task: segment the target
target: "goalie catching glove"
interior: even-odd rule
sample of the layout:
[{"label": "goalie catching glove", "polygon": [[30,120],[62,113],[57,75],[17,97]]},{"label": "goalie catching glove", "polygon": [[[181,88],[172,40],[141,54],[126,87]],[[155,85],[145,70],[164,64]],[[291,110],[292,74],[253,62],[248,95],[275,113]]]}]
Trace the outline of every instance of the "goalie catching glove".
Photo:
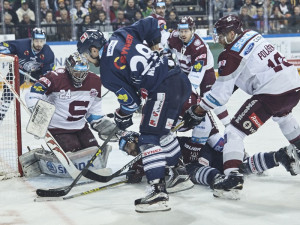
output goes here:
[{"label": "goalie catching glove", "polygon": [[[105,141],[110,134],[114,129],[116,126],[116,124],[115,124],[108,119],[106,118],[102,118],[100,121],[96,122],[95,122],[91,125],[94,131],[98,132],[98,135],[101,140]],[[111,142],[115,142],[118,141],[118,138],[115,134],[110,140]]]}]

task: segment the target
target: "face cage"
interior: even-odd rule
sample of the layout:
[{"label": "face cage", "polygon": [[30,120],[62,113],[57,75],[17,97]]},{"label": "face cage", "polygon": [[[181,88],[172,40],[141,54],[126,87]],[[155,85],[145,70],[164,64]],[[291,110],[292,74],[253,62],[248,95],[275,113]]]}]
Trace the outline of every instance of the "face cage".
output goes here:
[{"label": "face cage", "polygon": [[219,36],[217,32],[216,28],[214,28],[212,36],[214,43],[219,43]]},{"label": "face cage", "polygon": [[[89,71],[77,71],[73,69],[71,69],[70,73],[71,75],[74,87],[79,88],[81,87],[83,82],[87,76],[88,72]],[[76,73],[78,73],[81,75],[77,76],[73,75]]]}]

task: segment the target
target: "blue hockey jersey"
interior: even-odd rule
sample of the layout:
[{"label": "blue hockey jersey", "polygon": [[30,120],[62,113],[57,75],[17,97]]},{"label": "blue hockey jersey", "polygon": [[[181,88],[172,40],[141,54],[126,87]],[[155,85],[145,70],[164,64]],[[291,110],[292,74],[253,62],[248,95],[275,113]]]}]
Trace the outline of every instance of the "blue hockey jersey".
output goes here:
[{"label": "blue hockey jersey", "polygon": [[[48,71],[52,71],[54,66],[54,54],[50,47],[46,43],[40,52],[36,53],[32,50],[31,43],[31,39],[18,39],[20,40],[6,41],[0,43],[0,53],[5,54],[13,54],[18,56],[19,60],[19,69],[25,72],[30,74],[33,78],[39,79],[40,76],[45,75]],[[20,81],[21,85],[24,81],[24,77],[20,74],[21,78]]]},{"label": "blue hockey jersey", "polygon": [[121,28],[114,32],[106,45],[104,46],[100,61],[100,71],[102,83],[106,88],[114,92],[117,96],[123,113],[131,114],[137,109],[141,102],[140,97],[140,91],[151,93],[168,77],[172,76],[173,72],[168,72],[168,63],[166,57],[161,57],[157,54],[152,52],[150,48],[143,44],[144,40],[149,43],[161,36],[157,20],[152,17],[147,18],[139,21],[128,27]]}]

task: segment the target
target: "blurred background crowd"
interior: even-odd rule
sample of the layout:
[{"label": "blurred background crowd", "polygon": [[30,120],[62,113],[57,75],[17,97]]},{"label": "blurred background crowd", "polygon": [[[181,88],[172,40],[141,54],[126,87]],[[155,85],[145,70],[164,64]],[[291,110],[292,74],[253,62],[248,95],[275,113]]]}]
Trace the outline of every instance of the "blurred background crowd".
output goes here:
[{"label": "blurred background crowd", "polygon": [[[32,28],[36,26],[41,26],[46,30],[47,36],[47,41],[75,41],[87,29],[93,28],[98,29],[103,32],[111,32],[121,27],[132,24],[140,19],[148,16],[153,13],[153,0],[1,0],[1,25],[0,34],[15,34],[17,39],[30,37]],[[243,22],[245,28],[256,30],[263,34],[286,33],[298,33],[300,30],[300,9],[299,0],[191,0],[165,0],[166,8],[165,17],[168,29],[176,29],[179,19],[183,16],[189,15],[195,19],[196,28],[201,29],[207,29],[210,34],[214,23],[218,18],[228,14],[237,14]]]}]

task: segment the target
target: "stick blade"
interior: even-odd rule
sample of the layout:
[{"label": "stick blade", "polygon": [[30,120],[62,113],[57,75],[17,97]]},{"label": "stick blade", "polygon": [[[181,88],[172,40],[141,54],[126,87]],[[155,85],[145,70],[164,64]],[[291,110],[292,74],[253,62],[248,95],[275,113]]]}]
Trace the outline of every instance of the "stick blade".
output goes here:
[{"label": "stick blade", "polygon": [[65,196],[68,192],[67,190],[63,189],[38,189],[37,188],[36,193],[39,197],[58,197]]}]

